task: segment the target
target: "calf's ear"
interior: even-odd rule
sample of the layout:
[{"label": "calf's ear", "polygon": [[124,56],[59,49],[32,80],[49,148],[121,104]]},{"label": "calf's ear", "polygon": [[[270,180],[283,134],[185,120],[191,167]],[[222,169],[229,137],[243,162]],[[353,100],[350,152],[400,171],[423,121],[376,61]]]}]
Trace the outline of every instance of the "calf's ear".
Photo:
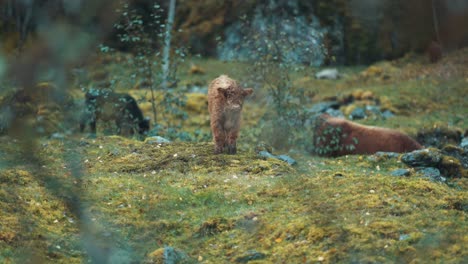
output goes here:
[{"label": "calf's ear", "polygon": [[243,89],[243,96],[245,97],[252,94],[253,93],[253,89],[251,88],[245,88],[247,89]]}]

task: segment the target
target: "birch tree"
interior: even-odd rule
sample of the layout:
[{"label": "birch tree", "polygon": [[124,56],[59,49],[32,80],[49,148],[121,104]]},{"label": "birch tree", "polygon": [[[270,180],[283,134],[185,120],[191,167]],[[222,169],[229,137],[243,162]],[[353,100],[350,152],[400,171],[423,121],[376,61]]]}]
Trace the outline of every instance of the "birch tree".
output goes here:
[{"label": "birch tree", "polygon": [[168,87],[168,81],[170,66],[170,56],[171,44],[172,28],[174,21],[176,0],[170,0],[169,10],[168,15],[168,17],[165,29],[165,34],[163,52],[163,63],[162,65],[163,79],[162,81],[163,89],[167,89]]}]

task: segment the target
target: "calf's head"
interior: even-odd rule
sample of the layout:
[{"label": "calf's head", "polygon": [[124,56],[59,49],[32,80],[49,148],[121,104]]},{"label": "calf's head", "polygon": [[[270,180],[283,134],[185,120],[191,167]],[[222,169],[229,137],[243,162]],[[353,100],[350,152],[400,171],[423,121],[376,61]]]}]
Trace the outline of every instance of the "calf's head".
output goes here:
[{"label": "calf's head", "polygon": [[241,88],[234,88],[230,87],[228,88],[218,88],[219,93],[223,95],[226,101],[226,110],[234,112],[239,112],[242,110],[244,99],[249,95],[253,93],[253,90],[250,88],[243,89]]},{"label": "calf's head", "polygon": [[138,125],[139,126],[138,131],[139,134],[143,135],[147,134],[150,128],[150,119],[147,117],[146,117],[140,121]]}]

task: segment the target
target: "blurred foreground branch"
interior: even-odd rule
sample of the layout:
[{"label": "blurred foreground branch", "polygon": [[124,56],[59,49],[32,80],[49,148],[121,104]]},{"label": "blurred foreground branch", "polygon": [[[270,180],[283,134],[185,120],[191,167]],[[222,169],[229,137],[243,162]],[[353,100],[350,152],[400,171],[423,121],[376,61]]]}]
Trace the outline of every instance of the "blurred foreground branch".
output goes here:
[{"label": "blurred foreground branch", "polygon": [[[17,100],[17,104],[31,103],[36,104],[56,103],[63,106],[63,100],[68,88],[68,71],[88,56],[110,31],[114,22],[116,15],[109,11],[114,4],[112,0],[96,1],[77,1],[72,5],[66,1],[59,1],[62,5],[56,7],[57,1],[36,1],[9,1],[2,3],[2,15],[6,12],[9,16],[1,17],[5,20],[17,18],[15,22],[21,34],[21,39],[31,38],[32,42],[19,49],[19,54],[6,54],[6,60],[8,81],[16,88],[15,94],[20,96],[13,96],[13,100]],[[63,161],[71,176],[55,175],[46,165],[47,159],[41,156],[39,133],[28,120],[36,118],[35,113],[23,114],[12,110],[6,130],[7,134],[19,141],[21,150],[18,162],[28,161],[26,165],[32,169],[37,179],[47,190],[51,194],[64,202],[77,222],[84,250],[92,263],[110,263],[115,246],[114,242],[106,242],[98,244],[97,229],[85,212],[89,205],[84,202],[83,195],[87,193],[81,183],[84,171],[79,154],[73,151],[77,143],[72,140],[66,140],[63,152]],[[47,261],[38,255],[45,254],[47,250],[36,244],[27,244],[18,257],[23,262],[38,263]],[[52,82],[58,89],[44,91],[36,85],[42,81]],[[21,256],[23,252],[28,252],[29,256]],[[37,96],[41,93],[46,93],[46,96]],[[23,230],[28,230],[29,226],[24,226]]]}]

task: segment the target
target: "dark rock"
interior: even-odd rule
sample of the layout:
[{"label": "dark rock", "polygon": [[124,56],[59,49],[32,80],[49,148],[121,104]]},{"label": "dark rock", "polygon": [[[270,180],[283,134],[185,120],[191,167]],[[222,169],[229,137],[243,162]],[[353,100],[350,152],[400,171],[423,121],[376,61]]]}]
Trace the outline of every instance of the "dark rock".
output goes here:
[{"label": "dark rock", "polygon": [[[224,30],[224,40],[222,44],[217,46],[218,55],[220,60],[256,60],[268,55],[273,56],[273,59],[282,62],[298,64],[306,64],[318,66],[324,63],[325,57],[322,51],[321,46],[325,38],[324,30],[317,18],[309,14],[301,14],[299,11],[303,10],[304,5],[298,3],[301,1],[283,1],[279,3],[267,1],[259,1],[248,21],[242,19],[238,19]],[[281,52],[279,58],[272,46],[277,45],[281,47],[288,45],[288,48]]]},{"label": "dark rock", "polygon": [[120,155],[120,151],[118,149],[114,149],[110,151],[109,154],[111,156],[116,156]]},{"label": "dark rock", "polygon": [[329,114],[329,115],[334,117],[345,118],[345,117],[342,111],[338,109],[336,109],[330,108],[326,110],[325,113]]},{"label": "dark rock", "polygon": [[[187,263],[199,263],[194,260],[195,259],[190,258],[187,254],[180,250],[172,247],[170,246],[165,246],[164,248],[160,248],[150,253],[146,259],[141,263],[145,264],[160,263],[168,264]],[[124,262],[127,263],[133,263],[131,262]]]},{"label": "dark rock", "polygon": [[396,159],[401,155],[400,153],[392,152],[381,151],[377,151],[377,152],[369,156],[367,156],[367,159],[368,161],[377,162],[392,159]]},{"label": "dark rock", "polygon": [[446,182],[446,178],[442,176],[439,170],[439,169],[432,167],[427,167],[418,171],[422,176],[428,178],[433,181],[436,182]]},{"label": "dark rock", "polygon": [[447,177],[454,178],[467,177],[468,175],[468,170],[465,170],[458,159],[455,158],[450,156],[443,156],[443,158],[441,162],[438,167],[438,168],[443,175]]},{"label": "dark rock", "polygon": [[431,167],[425,167],[427,168],[420,169],[418,172],[422,174],[427,177],[438,177],[442,174],[440,172],[437,168]]},{"label": "dark rock", "polygon": [[364,109],[360,107],[358,107],[354,109],[349,116],[352,120],[362,119],[366,118],[366,114]]},{"label": "dark rock", "polygon": [[259,142],[255,147],[255,152],[258,153],[261,151],[266,151],[270,153],[274,152],[273,151],[273,150],[272,146],[271,146],[265,142],[263,141]]},{"label": "dark rock", "polygon": [[371,105],[366,105],[365,110],[368,112],[372,113],[373,115],[380,116],[382,114],[379,106]]},{"label": "dark rock", "polygon": [[325,113],[327,110],[332,109],[337,109],[341,106],[340,105],[338,102],[334,101],[323,101],[325,102],[320,102],[313,105],[307,110],[309,114]]},{"label": "dark rock", "polygon": [[444,155],[438,167],[442,174],[447,177],[457,177],[455,178],[464,177],[468,177],[468,153],[464,149],[451,145],[447,145],[441,150]]},{"label": "dark rock", "polygon": [[462,148],[466,151],[468,152],[468,137],[464,137],[461,141],[460,146]]},{"label": "dark rock", "polygon": [[297,163],[296,160],[295,160],[292,158],[286,155],[278,155],[276,158],[283,161],[288,163],[290,165],[295,165]]},{"label": "dark rock", "polygon": [[452,128],[440,126],[436,126],[438,127],[425,128],[418,131],[416,140],[421,144],[427,147],[433,146],[431,147],[441,148],[448,144],[459,145],[462,139],[462,134],[460,130]]},{"label": "dark rock", "polygon": [[164,264],[171,264],[184,263],[188,263],[190,259],[190,257],[188,255],[181,251],[172,247],[168,246],[167,245],[164,249],[163,260],[164,258]]},{"label": "dark rock", "polygon": [[374,154],[374,155],[378,157],[382,157],[390,159],[391,158],[398,158],[400,155],[400,153],[392,152],[387,152],[379,151]]},{"label": "dark rock", "polygon": [[402,155],[401,160],[407,165],[413,167],[437,167],[441,160],[442,160],[442,156],[441,151],[437,149],[430,148],[428,149],[416,150]]},{"label": "dark rock", "polygon": [[308,114],[308,117],[304,124],[305,127],[311,127],[315,126],[316,122],[321,120],[320,118],[323,113],[329,114],[329,115],[334,117],[345,118],[345,117],[341,110],[337,109],[335,109],[335,107],[337,108],[341,105],[337,102],[335,101],[324,101],[326,102],[321,102],[316,104],[307,110]]},{"label": "dark rock", "polygon": [[249,261],[256,260],[260,260],[265,258],[266,256],[266,254],[259,252],[255,250],[249,250],[242,256],[236,258],[235,261],[235,262],[240,263],[248,263]]},{"label": "dark rock", "polygon": [[468,149],[451,145],[446,145],[442,150],[443,154],[449,156],[453,157],[459,160],[464,169],[468,169]]},{"label": "dark rock", "polygon": [[[436,168],[444,177],[464,177],[468,176],[468,153],[461,148],[452,145],[448,145],[441,150],[432,148],[415,151],[402,155],[401,159],[407,166],[429,168],[431,167]],[[445,178],[442,180],[438,179],[438,181],[445,181]]]},{"label": "dark rock", "polygon": [[405,176],[409,176],[410,174],[410,170],[408,169],[397,169],[393,171],[392,170],[391,175],[394,176],[401,177]]}]

